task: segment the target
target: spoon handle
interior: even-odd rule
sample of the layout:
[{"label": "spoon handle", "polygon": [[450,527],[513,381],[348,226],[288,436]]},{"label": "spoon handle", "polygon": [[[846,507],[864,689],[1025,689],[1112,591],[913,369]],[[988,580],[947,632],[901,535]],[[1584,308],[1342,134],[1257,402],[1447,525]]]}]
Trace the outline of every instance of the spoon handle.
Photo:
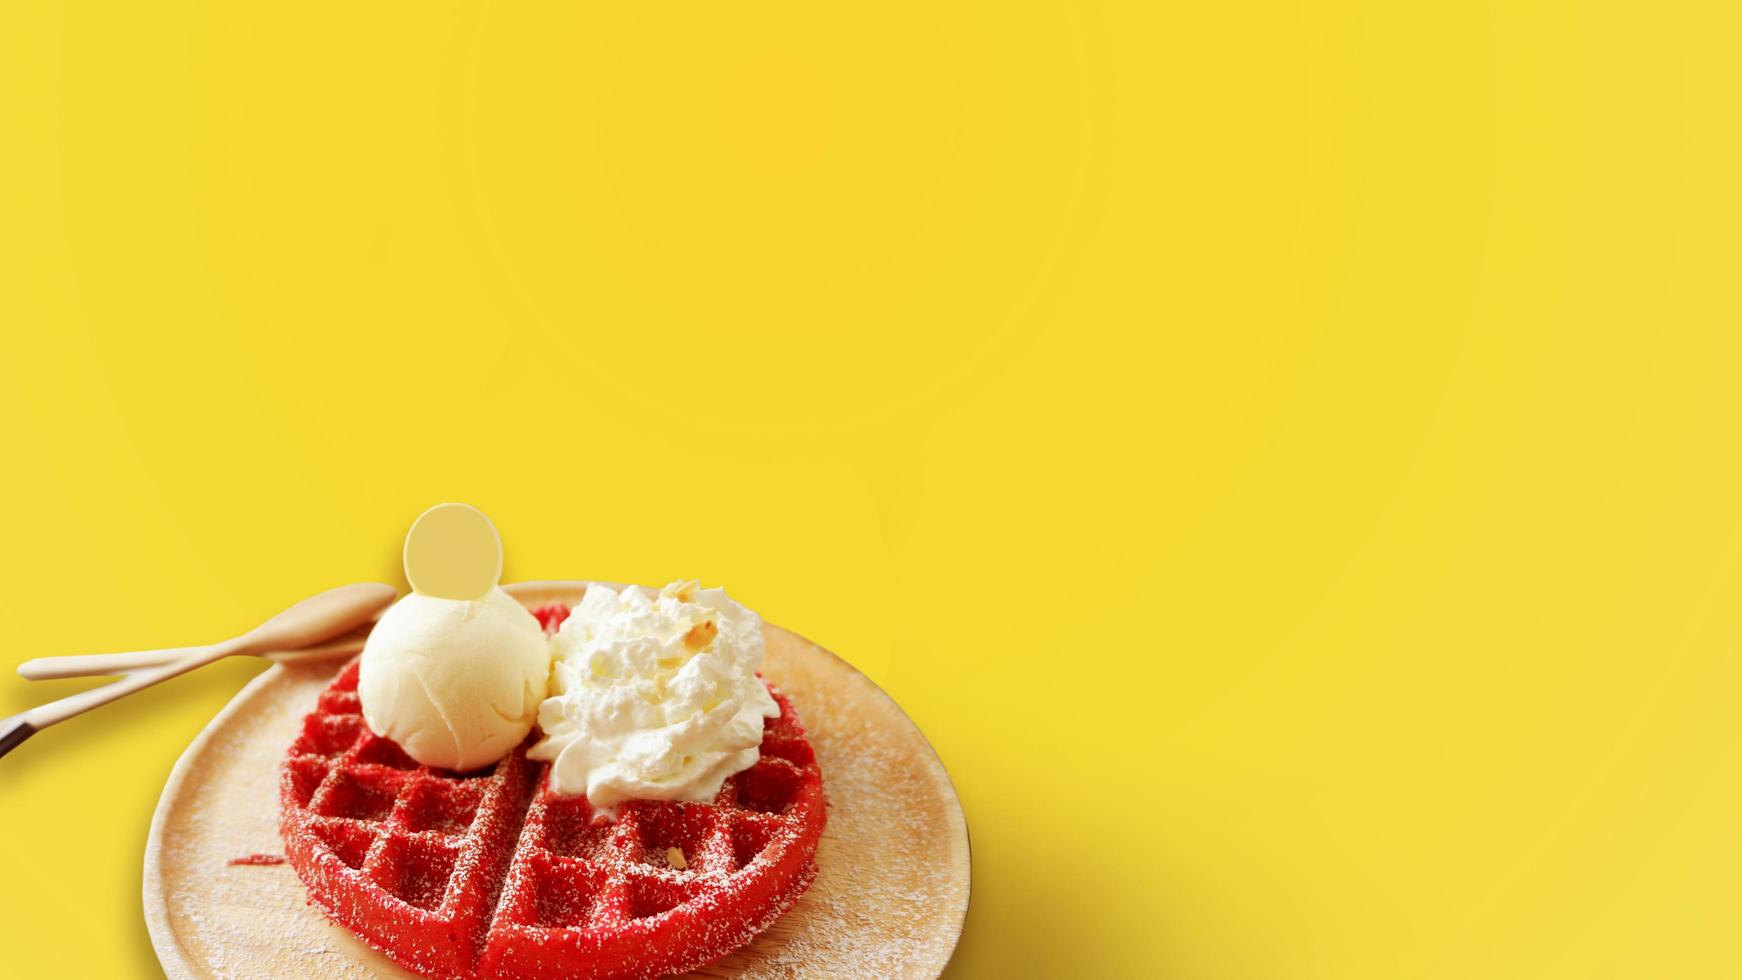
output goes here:
[{"label": "spoon handle", "polygon": [[[366,626],[395,599],[397,592],[392,586],[380,583],[356,583],[333,588],[298,602],[245,634],[211,646],[169,652],[178,655],[164,664],[138,669],[118,681],[41,705],[0,722],[0,755],[4,755],[37,731],[233,654],[259,654],[269,650],[305,648],[342,638],[346,633]],[[81,666],[89,668],[92,662],[87,658]]]},{"label": "spoon handle", "polygon": [[0,756],[4,755],[36,732],[36,728],[19,716],[14,716],[0,723]]},{"label": "spoon handle", "polygon": [[162,665],[198,651],[209,649],[209,644],[191,647],[171,648],[123,653],[62,656],[37,658],[24,662],[17,667],[18,675],[27,680],[39,680],[102,675],[117,675],[144,668]]},{"label": "spoon handle", "polygon": [[[89,676],[118,675],[167,663],[208,647],[197,646],[125,653],[60,656],[36,658],[19,665],[17,671],[24,679],[34,681]],[[325,642],[304,648],[268,650],[257,655],[279,662],[296,662],[345,656],[359,651],[372,628],[371,622]]]},{"label": "spoon handle", "polygon": [[0,756],[40,730],[242,650],[247,647],[249,639],[246,635],[209,647],[196,649],[180,658],[158,667],[142,670],[110,684],[84,691],[33,708],[7,719],[7,729],[0,733]]}]

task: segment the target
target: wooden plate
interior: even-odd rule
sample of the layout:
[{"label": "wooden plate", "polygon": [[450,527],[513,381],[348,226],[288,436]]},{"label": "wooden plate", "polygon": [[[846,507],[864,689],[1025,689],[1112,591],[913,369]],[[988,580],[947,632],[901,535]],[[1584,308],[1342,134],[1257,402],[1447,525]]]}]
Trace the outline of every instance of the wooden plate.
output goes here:
[{"label": "wooden plate", "polygon": [[[830,803],[829,822],[816,856],[820,874],[798,904],[753,943],[693,975],[710,977],[939,976],[959,939],[969,897],[970,865],[966,821],[948,775],[926,740],[895,703],[863,675],[831,653],[786,630],[767,624],[764,675],[792,697],[818,754]],[[144,908],[151,939],[168,977],[410,977],[307,905],[302,885],[288,865],[229,865],[232,858],[284,852],[277,830],[279,764],[301,721],[344,661],[275,666],[253,680],[198,736],[176,764],[158,804],[145,853]],[[508,587],[526,605],[578,601],[585,582],[534,582]]]}]

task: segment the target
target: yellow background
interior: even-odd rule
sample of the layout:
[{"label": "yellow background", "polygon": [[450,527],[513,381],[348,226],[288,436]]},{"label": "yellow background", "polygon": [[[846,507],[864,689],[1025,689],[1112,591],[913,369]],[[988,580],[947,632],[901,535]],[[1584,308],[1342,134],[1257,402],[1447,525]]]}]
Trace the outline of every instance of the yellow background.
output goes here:
[{"label": "yellow background", "polygon": [[[433,501],[472,501],[503,529],[509,577],[703,578],[849,658],[886,687],[929,734],[956,779],[973,829],[976,888],[953,977],[1090,974],[1200,978],[1734,977],[1742,974],[1742,732],[1735,721],[1742,640],[1740,26],[1732,3],[1266,2],[239,3],[14,1],[0,5],[0,595],[0,647],[8,658],[200,642],[234,633],[300,596],[349,579],[393,579],[406,525]],[[159,787],[181,748],[258,666],[225,663],[43,734],[0,763],[0,973],[145,975],[155,969],[138,908],[142,844]],[[3,678],[0,712],[77,689]]]}]

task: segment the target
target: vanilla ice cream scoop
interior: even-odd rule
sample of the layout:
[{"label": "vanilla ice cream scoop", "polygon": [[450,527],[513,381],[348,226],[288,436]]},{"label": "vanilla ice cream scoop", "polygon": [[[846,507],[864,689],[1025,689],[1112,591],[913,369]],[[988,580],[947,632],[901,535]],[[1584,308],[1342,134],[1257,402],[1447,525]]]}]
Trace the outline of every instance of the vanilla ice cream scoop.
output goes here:
[{"label": "vanilla ice cream scoop", "polygon": [[396,742],[409,755],[421,764],[463,771],[494,763],[514,749],[529,733],[545,695],[550,663],[550,644],[535,617],[501,589],[495,587],[481,600],[457,600],[411,593],[387,610],[368,637],[362,654],[358,690],[364,717],[371,730]]},{"label": "vanilla ice cream scoop", "polygon": [[404,546],[405,569],[415,591],[388,609],[373,629],[362,651],[358,692],[365,721],[373,731],[396,742],[411,758],[425,765],[463,771],[494,763],[514,749],[529,733],[546,692],[551,658],[549,641],[535,617],[497,586],[502,567],[500,538],[487,517],[473,507],[449,503],[430,508],[413,525]]},{"label": "vanilla ice cream scoop", "polygon": [[593,805],[607,811],[628,798],[712,802],[726,778],[757,763],[765,718],[778,717],[778,707],[756,673],[764,656],[761,618],[716,589],[702,590],[689,583],[674,583],[652,598],[633,586],[619,592],[591,585],[555,637],[551,694],[538,713],[544,736],[527,754],[551,762],[550,787],[560,794],[585,794]]}]

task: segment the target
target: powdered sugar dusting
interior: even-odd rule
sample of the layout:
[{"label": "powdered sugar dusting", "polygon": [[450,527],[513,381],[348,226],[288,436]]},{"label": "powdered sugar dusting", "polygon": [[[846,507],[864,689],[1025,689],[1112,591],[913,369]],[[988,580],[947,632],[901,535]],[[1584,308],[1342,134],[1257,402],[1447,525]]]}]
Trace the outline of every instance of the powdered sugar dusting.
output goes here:
[{"label": "powdered sugar dusting", "polygon": [[957,932],[938,928],[940,912],[966,902],[964,883],[940,866],[937,827],[946,815],[943,803],[912,791],[933,777],[913,751],[911,734],[863,714],[859,702],[846,703],[831,689],[818,689],[805,701],[805,713],[831,721],[812,724],[812,739],[833,805],[816,861],[823,870],[801,903],[808,913],[799,928],[752,956],[723,959],[709,975],[755,978],[792,978],[814,975],[823,963],[832,977],[878,977],[935,975],[953,951]]},{"label": "powdered sugar dusting", "polygon": [[154,939],[168,977],[254,978],[284,974],[276,964],[295,963],[297,973],[347,980],[377,977],[407,978],[414,976],[382,961],[307,905],[301,884],[288,866],[231,866],[230,856],[281,851],[277,804],[280,754],[298,729],[298,706],[306,711],[336,665],[326,668],[276,668],[257,680],[206,731],[204,745],[191,749],[183,781],[169,811],[161,814],[154,861],[148,852],[147,875],[156,864],[163,908],[155,909],[147,895],[147,920],[162,917],[183,957],[167,957],[154,920]]}]

